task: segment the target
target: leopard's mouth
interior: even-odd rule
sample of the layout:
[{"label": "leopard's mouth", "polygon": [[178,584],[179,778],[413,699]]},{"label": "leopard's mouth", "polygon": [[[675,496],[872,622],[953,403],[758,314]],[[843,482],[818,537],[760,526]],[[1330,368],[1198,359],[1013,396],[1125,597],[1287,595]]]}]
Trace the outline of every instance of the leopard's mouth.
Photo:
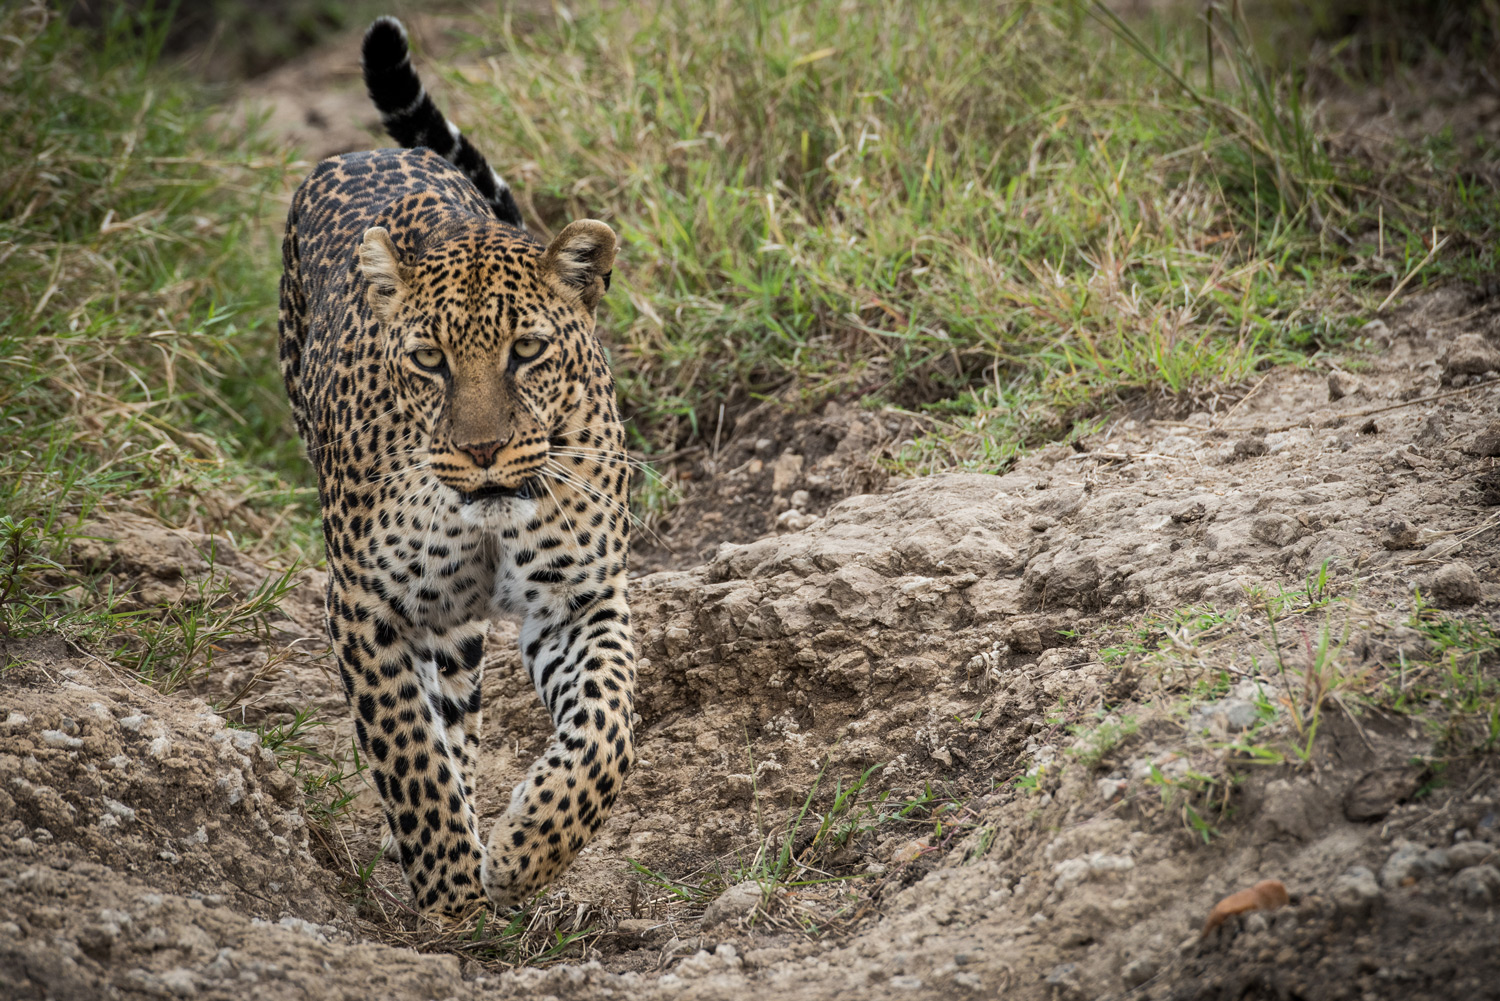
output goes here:
[{"label": "leopard's mouth", "polygon": [[462,501],[466,504],[512,498],[523,500],[533,499],[539,491],[539,485],[535,477],[531,477],[514,486],[506,486],[499,484],[486,484],[474,490],[466,491],[462,490],[458,491]]}]

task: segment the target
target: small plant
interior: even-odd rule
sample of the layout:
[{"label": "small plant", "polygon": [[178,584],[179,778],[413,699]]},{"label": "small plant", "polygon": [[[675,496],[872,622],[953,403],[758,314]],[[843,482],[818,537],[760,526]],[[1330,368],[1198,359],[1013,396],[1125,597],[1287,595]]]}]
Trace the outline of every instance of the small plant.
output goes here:
[{"label": "small plant", "polygon": [[[205,576],[194,584],[194,592],[160,611],[133,613],[134,635],[112,653],[114,658],[137,672],[141,679],[167,694],[184,686],[198,674],[212,669],[216,654],[229,642],[256,642],[275,652],[273,618],[279,614],[280,601],[296,586],[300,567],[292,567],[266,579],[248,596],[237,598],[229,578],[216,575],[211,564]],[[239,702],[249,690],[247,686],[220,709],[226,710]],[[275,667],[275,655],[268,660]]]},{"label": "small plant", "polygon": [[1195,833],[1207,845],[1220,833],[1205,816],[1205,810],[1212,808],[1216,817],[1223,817],[1228,811],[1231,782],[1189,769],[1171,776],[1166,775],[1157,765],[1152,764],[1146,782],[1158,789],[1161,804],[1165,809],[1177,811],[1184,826]]},{"label": "small plant", "polygon": [[965,857],[965,864],[980,860],[987,854],[995,839],[999,829],[991,825],[984,825],[978,831],[972,847]]},{"label": "small plant", "polygon": [[1042,784],[1045,773],[1045,768],[1037,767],[1015,779],[1013,784],[1015,789],[1024,795],[1038,794],[1042,792]]},{"label": "small plant", "polygon": [[1067,729],[1076,740],[1068,753],[1087,769],[1094,770],[1117,749],[1121,743],[1138,731],[1140,723],[1136,717],[1128,715],[1117,719],[1106,718],[1093,727],[1076,723]]},{"label": "small plant", "polygon": [[36,518],[0,516],[0,634],[10,635],[22,620],[43,618],[46,612],[37,602],[45,603],[48,598],[37,595],[44,577],[61,577],[66,575],[65,568],[45,554],[46,542],[41,523]]},{"label": "small plant", "polygon": [[878,885],[858,854],[847,852],[870,833],[898,833],[926,846],[920,854],[945,851],[965,835],[977,829],[977,818],[962,799],[927,782],[919,793],[897,800],[889,789],[873,791],[870,782],[883,765],[870,766],[854,777],[836,780],[831,795],[821,794],[828,765],[824,763],[795,811],[763,833],[751,851],[734,851],[701,871],[681,877],[664,874],[634,859],[629,862],[642,884],[663,894],[653,904],[701,908],[735,884],[751,883],[759,887],[763,902],[753,921],[766,922],[816,937],[845,927],[853,916],[861,912]]},{"label": "small plant", "polygon": [[[359,790],[356,782],[367,768],[361,757],[357,743],[351,737],[351,756],[348,764],[339,761],[309,736],[329,723],[318,718],[315,709],[298,709],[289,720],[276,723],[264,723],[254,728],[261,738],[262,745],[276,755],[278,765],[301,783],[309,817],[326,829],[346,815]],[[361,868],[361,885],[367,882],[369,874]],[[230,721],[229,726],[245,728]]]}]

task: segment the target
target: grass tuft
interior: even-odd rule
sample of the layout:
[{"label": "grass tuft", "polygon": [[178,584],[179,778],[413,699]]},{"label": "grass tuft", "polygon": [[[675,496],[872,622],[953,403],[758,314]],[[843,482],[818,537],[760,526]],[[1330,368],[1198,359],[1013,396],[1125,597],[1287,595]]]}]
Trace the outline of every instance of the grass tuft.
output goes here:
[{"label": "grass tuft", "polygon": [[70,549],[86,521],[133,516],[245,540],[241,547],[294,566],[297,549],[312,550],[303,464],[290,437],[274,362],[275,249],[258,222],[271,212],[289,160],[254,132],[220,125],[200,88],[156,65],[167,21],[121,8],[97,34],[86,36],[45,5],[29,4],[0,12],[0,229],[0,506],[4,509],[3,629],[12,635],[51,630],[113,654],[142,678],[170,691],[211,666],[216,649],[229,639],[263,639],[292,573],[275,570],[257,593],[237,599],[214,574],[170,607],[130,608],[111,577],[91,575],[70,563]]},{"label": "grass tuft", "polygon": [[39,3],[0,14],[0,178],[0,420],[8,447],[0,453],[0,498],[12,514],[37,517],[50,533],[62,531],[104,505],[206,530],[264,531],[300,476],[282,474],[301,465],[287,433],[273,351],[275,267],[270,242],[252,224],[269,213],[288,160],[252,132],[228,131],[212,118],[212,108],[188,81],[154,69],[163,21],[117,17],[93,43]]},{"label": "grass tuft", "polygon": [[[1424,235],[1462,219],[1494,231],[1500,212],[1448,188],[1417,190],[1379,175],[1381,164],[1336,159],[1297,74],[1271,69],[1257,57],[1248,25],[1215,4],[1205,47],[1203,23],[1162,21],[1148,34],[1094,3],[916,2],[851,13],[843,0],[783,4],[665,0],[648,8],[591,4],[521,34],[504,18],[485,27],[486,63],[451,74],[479,140],[518,185],[544,232],[585,214],[612,220],[625,240],[617,287],[604,316],[626,400],[648,439],[662,446],[711,433],[720,404],[736,408],[764,395],[814,401],[832,394],[913,409],[935,404],[934,427],[897,465],[914,473],[949,465],[1002,468],[1012,448],[1058,437],[1109,400],[1135,393],[1194,394],[1346,336],[1334,295],[1389,287],[1422,260]],[[1370,262],[1377,215],[1382,239],[1411,260]]]}]

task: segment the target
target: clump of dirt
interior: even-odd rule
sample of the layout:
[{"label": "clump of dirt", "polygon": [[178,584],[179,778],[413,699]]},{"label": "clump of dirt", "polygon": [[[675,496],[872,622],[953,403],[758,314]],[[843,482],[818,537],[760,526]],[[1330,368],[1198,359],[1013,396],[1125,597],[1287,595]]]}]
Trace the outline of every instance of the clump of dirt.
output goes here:
[{"label": "clump of dirt", "polygon": [[[348,904],[333,873],[314,860],[302,788],[251,731],[232,729],[205,703],[190,697],[165,697],[140,684],[113,676],[108,665],[72,657],[61,639],[8,644],[0,718],[0,992],[7,998],[91,998],[126,995],[283,997],[297,988],[330,997],[369,997],[369,983],[318,986],[327,964],[374,962],[376,949],[348,936]],[[450,958],[395,954],[379,959],[380,979],[403,997],[457,991],[457,963]]]},{"label": "clump of dirt", "polygon": [[[1497,657],[1450,645],[1459,630],[1494,630],[1500,606],[1495,506],[1500,380],[1464,361],[1500,339],[1500,304],[1450,290],[1364,329],[1373,350],[1329,367],[1275,369],[1222,410],[1175,421],[1116,420],[1080,443],[1030,454],[1003,476],[958,474],[884,483],[868,456],[901,431],[881,415],[841,409],[750,428],[720,446],[715,489],[661,530],[712,554],[635,580],[632,598],[641,660],[640,765],[607,827],[527,919],[581,938],[554,968],[508,971],[467,932],[420,935],[394,864],[379,858],[380,814],[368,790],[329,828],[308,818],[303,789],[249,730],[226,728],[210,707],[263,675],[236,715],[250,724],[319,703],[335,721],[318,738],[331,755],[350,744],[337,683],[319,662],[321,574],[309,570],[276,626],[285,658],[231,645],[180,693],[165,697],[57,640],[10,642],[0,713],[0,982],[7,996],[283,996],[292,989],[346,997],[680,996],[697,998],[1000,995],[1019,998],[1478,997],[1500,976],[1491,929],[1500,901],[1500,781],[1476,712],[1445,702],[1446,670],[1453,698],[1493,699]],[[243,591],[260,571],[207,538],[119,524],[79,555],[149,606],[216,572]],[[491,635],[479,809],[493,815],[551,732],[519,663],[513,626]],[[1289,905],[1239,914],[1201,934],[1216,901],[1269,878],[1285,884]],[[833,798],[866,776],[842,814]]]},{"label": "clump of dirt", "polygon": [[668,569],[684,569],[701,564],[724,542],[748,543],[772,534],[801,530],[813,523],[835,503],[851,495],[875,492],[890,479],[883,462],[895,444],[912,434],[912,420],[896,412],[865,411],[828,399],[811,413],[764,405],[739,418],[709,445],[695,445],[655,463],[661,485],[654,495],[664,514],[647,505],[632,540],[632,573],[637,576]]}]

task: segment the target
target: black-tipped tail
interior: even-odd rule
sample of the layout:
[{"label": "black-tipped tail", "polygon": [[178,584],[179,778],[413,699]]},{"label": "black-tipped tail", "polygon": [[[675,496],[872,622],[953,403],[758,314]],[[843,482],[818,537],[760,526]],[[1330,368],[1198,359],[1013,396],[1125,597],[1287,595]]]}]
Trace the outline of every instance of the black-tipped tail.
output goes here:
[{"label": "black-tipped tail", "polygon": [[391,137],[406,148],[427,147],[446,158],[467,175],[500,221],[520,228],[524,225],[510,188],[467,138],[442,115],[425,90],[411,64],[406,30],[397,18],[386,16],[376,19],[365,34],[362,47],[363,74],[369,95],[381,114],[383,126]]}]

